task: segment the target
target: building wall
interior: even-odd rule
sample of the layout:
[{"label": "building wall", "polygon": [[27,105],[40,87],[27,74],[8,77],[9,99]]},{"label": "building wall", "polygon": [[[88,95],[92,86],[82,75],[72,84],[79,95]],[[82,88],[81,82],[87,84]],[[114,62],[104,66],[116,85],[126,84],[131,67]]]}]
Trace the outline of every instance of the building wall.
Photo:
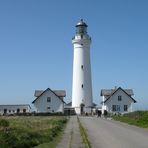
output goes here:
[{"label": "building wall", "polygon": [[[4,110],[6,110],[5,114],[9,114],[18,113],[16,112],[20,113],[26,112],[30,112],[30,108],[29,105],[0,105],[0,114],[3,115],[4,114]],[[19,108],[19,112],[18,111]]]},{"label": "building wall", "polygon": [[[132,112],[132,105],[133,101],[126,93],[119,89],[112,97],[111,95],[111,97],[107,102],[106,101],[104,105],[105,105],[108,112],[116,112],[123,113]],[[120,111],[112,111],[112,105],[119,105],[120,107]],[[124,105],[126,105],[128,106],[127,109],[128,107],[127,111],[124,111]],[[118,101],[118,96],[122,96],[122,100],[120,101]]]},{"label": "building wall", "polygon": [[[64,112],[64,104],[54,93],[49,90],[50,91],[47,91],[42,95],[35,101],[34,105],[36,108],[38,113],[39,112]],[[47,97],[50,97],[51,98],[51,102],[47,102]],[[50,110],[49,108],[50,106]]]}]

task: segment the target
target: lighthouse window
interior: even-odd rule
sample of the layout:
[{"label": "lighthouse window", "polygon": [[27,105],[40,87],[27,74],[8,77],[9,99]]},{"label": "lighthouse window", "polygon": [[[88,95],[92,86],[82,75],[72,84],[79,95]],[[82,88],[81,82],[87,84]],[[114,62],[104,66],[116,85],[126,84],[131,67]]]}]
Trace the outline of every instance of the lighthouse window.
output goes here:
[{"label": "lighthouse window", "polygon": [[81,86],[83,89],[83,84]]},{"label": "lighthouse window", "polygon": [[81,69],[83,69],[83,65],[81,65]]}]

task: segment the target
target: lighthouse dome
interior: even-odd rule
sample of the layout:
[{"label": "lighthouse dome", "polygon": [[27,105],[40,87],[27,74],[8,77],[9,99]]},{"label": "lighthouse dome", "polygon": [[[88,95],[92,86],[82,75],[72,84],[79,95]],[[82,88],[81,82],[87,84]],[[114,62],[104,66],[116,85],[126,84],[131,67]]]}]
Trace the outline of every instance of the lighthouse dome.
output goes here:
[{"label": "lighthouse dome", "polygon": [[76,25],[76,34],[81,35],[87,34],[87,25],[83,20],[82,18]]},{"label": "lighthouse dome", "polygon": [[87,25],[83,20],[82,18],[76,25],[76,27],[80,26],[84,26],[87,27]]}]

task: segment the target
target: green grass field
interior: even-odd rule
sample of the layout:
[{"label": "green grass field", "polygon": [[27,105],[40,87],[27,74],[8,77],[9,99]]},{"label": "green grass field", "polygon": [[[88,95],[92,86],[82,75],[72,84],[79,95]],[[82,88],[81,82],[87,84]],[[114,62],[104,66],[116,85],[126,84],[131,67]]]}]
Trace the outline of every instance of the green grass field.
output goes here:
[{"label": "green grass field", "polygon": [[134,112],[122,115],[115,115],[114,114],[113,119],[116,120],[127,123],[133,125],[140,126],[138,127],[148,128],[148,111],[137,111],[135,112]]},{"label": "green grass field", "polygon": [[20,116],[2,117],[1,115],[0,120],[0,147],[3,148],[29,148],[33,147],[42,148],[51,147],[49,148],[55,147],[56,144],[63,129],[64,128],[67,121],[66,117],[56,117],[42,116],[38,117],[34,116]]}]

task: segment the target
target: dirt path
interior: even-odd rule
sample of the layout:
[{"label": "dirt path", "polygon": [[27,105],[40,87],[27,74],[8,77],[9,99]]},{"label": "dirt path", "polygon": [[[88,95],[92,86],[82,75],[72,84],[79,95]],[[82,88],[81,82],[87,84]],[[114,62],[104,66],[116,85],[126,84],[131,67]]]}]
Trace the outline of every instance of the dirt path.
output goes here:
[{"label": "dirt path", "polygon": [[62,139],[61,141],[57,146],[57,148],[84,148],[84,146],[82,142],[81,136],[80,135],[79,126],[77,120],[77,116],[71,116],[66,128]]}]

